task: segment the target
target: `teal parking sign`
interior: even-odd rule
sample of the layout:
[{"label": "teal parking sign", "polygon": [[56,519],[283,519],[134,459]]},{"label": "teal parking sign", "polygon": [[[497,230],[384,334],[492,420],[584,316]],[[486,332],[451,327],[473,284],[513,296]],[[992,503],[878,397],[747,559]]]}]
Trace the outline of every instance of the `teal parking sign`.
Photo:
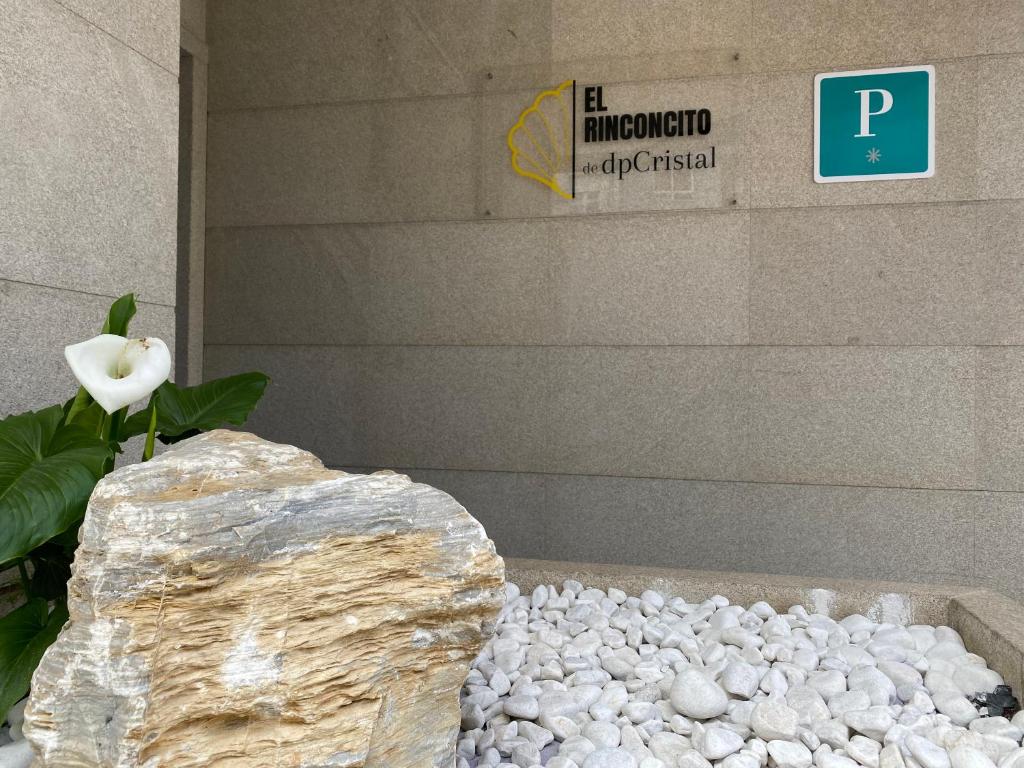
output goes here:
[{"label": "teal parking sign", "polygon": [[815,181],[822,183],[852,181],[924,178],[934,176],[934,120],[935,78],[934,69],[931,65],[819,74],[815,78]]}]

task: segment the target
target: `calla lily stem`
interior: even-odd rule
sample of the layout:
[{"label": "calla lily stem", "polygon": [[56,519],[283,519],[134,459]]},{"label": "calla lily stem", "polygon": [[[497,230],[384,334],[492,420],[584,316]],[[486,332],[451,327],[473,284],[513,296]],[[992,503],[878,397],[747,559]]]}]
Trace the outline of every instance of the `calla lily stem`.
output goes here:
[{"label": "calla lily stem", "polygon": [[22,589],[27,599],[31,597],[30,590],[30,582],[26,567],[23,559],[18,561],[18,566],[21,582]]},{"label": "calla lily stem", "polygon": [[151,415],[142,460],[144,463],[152,458],[155,448],[155,439],[157,420],[157,401],[155,393],[151,398],[150,403]]}]

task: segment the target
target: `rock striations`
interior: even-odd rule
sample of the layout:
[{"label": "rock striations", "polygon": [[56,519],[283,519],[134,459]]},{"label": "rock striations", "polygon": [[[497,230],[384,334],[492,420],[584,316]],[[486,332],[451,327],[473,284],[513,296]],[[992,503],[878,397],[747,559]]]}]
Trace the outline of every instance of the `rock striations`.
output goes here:
[{"label": "rock striations", "polygon": [[447,494],[397,474],[354,475],[328,470],[311,454],[242,433],[217,431],[185,441],[151,462],[125,467],[104,478],[92,495],[70,584],[70,621],[36,672],[24,731],[37,753],[35,768],[242,768],[315,767],[417,768],[452,765],[460,720],[458,693],[472,661],[490,633],[504,599],[503,564],[480,524]]}]

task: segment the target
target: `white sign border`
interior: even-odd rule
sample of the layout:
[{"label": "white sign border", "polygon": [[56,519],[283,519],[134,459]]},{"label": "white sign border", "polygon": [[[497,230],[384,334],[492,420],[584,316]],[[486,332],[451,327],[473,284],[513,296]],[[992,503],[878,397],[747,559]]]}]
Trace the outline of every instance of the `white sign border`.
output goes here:
[{"label": "white sign border", "polygon": [[[818,183],[895,180],[921,178],[929,178],[935,175],[935,71],[934,65],[916,65],[910,66],[816,74],[814,82],[814,180]],[[928,165],[925,171],[920,172],[835,176],[823,177],[820,172],[820,135],[821,119],[820,115],[821,103],[820,97],[821,83],[824,79],[923,71],[929,73],[928,142]]]}]

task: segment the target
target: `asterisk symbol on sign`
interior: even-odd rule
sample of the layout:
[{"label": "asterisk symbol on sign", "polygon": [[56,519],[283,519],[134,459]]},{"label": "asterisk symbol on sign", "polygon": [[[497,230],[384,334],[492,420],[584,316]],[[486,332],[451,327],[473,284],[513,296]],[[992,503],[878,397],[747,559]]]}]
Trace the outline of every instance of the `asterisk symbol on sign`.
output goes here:
[{"label": "asterisk symbol on sign", "polygon": [[875,163],[879,162],[881,156],[881,152],[877,148],[873,148],[867,153],[866,157],[867,161],[871,163]]}]

